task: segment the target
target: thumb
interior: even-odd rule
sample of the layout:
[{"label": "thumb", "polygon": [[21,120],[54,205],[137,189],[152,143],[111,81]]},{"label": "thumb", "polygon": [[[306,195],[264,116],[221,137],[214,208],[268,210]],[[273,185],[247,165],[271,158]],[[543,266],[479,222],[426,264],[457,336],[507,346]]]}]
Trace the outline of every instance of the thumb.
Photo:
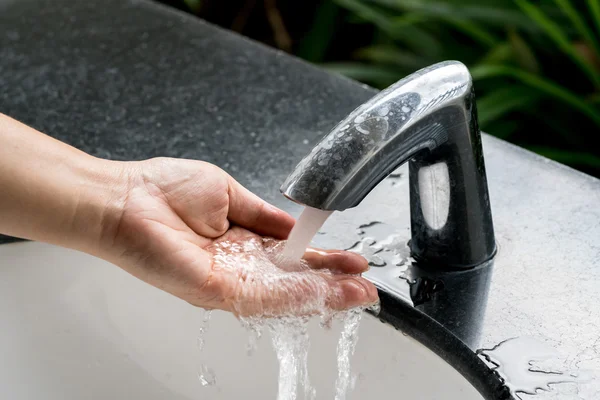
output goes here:
[{"label": "thumb", "polygon": [[228,187],[229,203],[228,219],[235,224],[262,236],[269,236],[279,239],[286,239],[295,222],[294,218],[285,212],[266,202],[256,195],[251,192],[231,177],[229,177]]}]

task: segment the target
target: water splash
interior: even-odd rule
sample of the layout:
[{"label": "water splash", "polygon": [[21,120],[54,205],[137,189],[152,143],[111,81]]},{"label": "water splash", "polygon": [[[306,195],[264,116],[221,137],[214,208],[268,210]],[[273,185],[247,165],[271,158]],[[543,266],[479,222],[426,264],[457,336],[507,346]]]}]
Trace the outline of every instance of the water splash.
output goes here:
[{"label": "water splash", "polygon": [[358,309],[348,310],[343,319],[344,323],[342,332],[337,347],[338,358],[337,362],[338,366],[338,377],[336,383],[335,400],[345,400],[348,390],[353,388],[353,380],[351,376],[350,360],[354,352],[358,339],[358,328],[362,315],[362,310]]},{"label": "water splash", "polygon": [[260,323],[253,323],[249,324],[243,320],[242,323],[246,328],[249,333],[249,337],[248,342],[246,346],[246,351],[248,356],[252,356],[258,347],[258,343],[261,337],[262,337],[263,327]]},{"label": "water splash", "polygon": [[400,266],[405,264],[409,261],[410,255],[410,249],[408,248],[406,239],[400,235],[395,233],[392,227],[379,221],[376,221],[361,225],[357,228],[357,234],[362,238],[346,250],[360,254],[368,260],[369,265],[377,267],[394,266]]},{"label": "water splash", "polygon": [[552,385],[567,383],[583,383],[591,380],[586,371],[562,371],[559,365],[559,354],[557,350],[544,343],[529,337],[520,337],[507,340],[490,349],[480,349],[477,353],[495,369],[504,380],[506,385],[516,398],[522,399],[521,394],[535,395],[542,391],[548,392],[552,391]]},{"label": "water splash", "polygon": [[198,372],[198,378],[202,386],[211,386],[216,385],[217,381],[216,379],[216,375],[213,370],[209,367],[205,365],[201,365]]},{"label": "water splash", "polygon": [[[344,326],[338,346],[338,378],[336,384],[336,400],[344,400],[352,385],[350,362],[358,337],[357,332],[363,308],[341,313],[335,311],[328,306],[342,293],[336,293],[330,283],[333,273],[326,269],[313,269],[301,258],[311,240],[331,213],[307,208],[297,222],[287,243],[271,239],[255,237],[235,242],[219,242],[207,249],[213,254],[214,270],[226,275],[236,282],[235,303],[233,307],[243,325],[251,332],[247,350],[249,354],[253,352],[264,329],[269,331],[279,364],[278,400],[296,400],[301,392],[306,400],[316,399],[316,391],[310,381],[308,370],[308,355],[310,344],[308,325],[311,318],[320,317],[323,327],[327,327],[332,319],[343,317]],[[214,374],[203,371],[201,382],[210,382]]]},{"label": "water splash", "polygon": [[296,400],[299,386],[303,388],[305,398],[311,400],[316,397],[316,391],[311,385],[308,373],[308,356],[309,346],[308,323],[309,319],[306,317],[289,317],[285,318],[274,319],[267,322],[269,326],[272,337],[272,342],[280,365],[279,374],[278,400]]},{"label": "water splash", "polygon": [[[199,353],[202,353],[205,345],[205,337],[209,327],[210,319],[212,313],[211,310],[205,310],[199,327],[199,331],[197,339],[197,344]],[[208,386],[216,384],[216,376],[213,370],[205,364],[201,363],[198,369],[198,378],[202,386]]]},{"label": "water splash", "polygon": [[203,350],[205,342],[205,337],[207,330],[208,332],[209,324],[212,312],[211,310],[204,310],[202,319],[199,327],[199,331],[197,339],[197,345],[200,352]]},{"label": "water splash", "polygon": [[225,279],[229,279],[235,291],[227,297],[235,301],[229,304],[239,316],[260,316],[264,318],[283,316],[321,314],[327,307],[341,292],[332,291],[331,280],[332,272],[325,269],[312,269],[305,260],[290,261],[281,255],[286,243],[272,239],[254,237],[236,242],[219,242],[207,249],[213,254],[215,273],[219,273]]}]

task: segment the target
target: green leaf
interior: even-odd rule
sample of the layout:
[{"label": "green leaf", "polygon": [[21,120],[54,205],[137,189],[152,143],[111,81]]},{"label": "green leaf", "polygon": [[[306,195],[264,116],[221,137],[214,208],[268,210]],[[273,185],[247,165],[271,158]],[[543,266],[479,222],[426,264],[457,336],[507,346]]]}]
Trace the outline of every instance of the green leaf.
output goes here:
[{"label": "green leaf", "polygon": [[600,93],[597,92],[597,93],[592,94],[587,97],[586,100],[588,102],[591,104],[599,104],[600,102]]},{"label": "green leaf", "polygon": [[501,120],[495,121],[487,126],[486,127],[482,126],[482,129],[487,133],[491,134],[496,137],[506,140],[508,139],[521,128],[520,121],[509,119],[505,119]]},{"label": "green leaf", "polygon": [[358,15],[361,18],[372,23],[380,29],[384,31],[393,37],[396,35],[396,30],[389,16],[379,10],[369,5],[364,4],[361,0],[334,0],[338,5],[351,11]]},{"label": "green leaf", "polygon": [[564,51],[582,70],[594,84],[596,86],[600,86],[600,76],[597,72],[577,51],[561,28],[554,22],[538,7],[526,0],[515,0],[516,4],[535,22],[540,26],[562,51]]},{"label": "green leaf", "polygon": [[600,34],[600,4],[599,0],[587,0],[587,3],[592,15],[596,28],[598,34]]},{"label": "green leaf", "polygon": [[433,16],[448,19],[453,19],[460,18],[464,20],[475,21],[493,25],[497,27],[505,27],[508,23],[528,31],[533,31],[538,30],[536,26],[531,24],[531,21],[517,9],[510,8],[510,2],[498,2],[498,4],[502,3],[502,6],[483,6],[480,1],[468,5],[461,1],[456,4],[450,4],[450,2],[413,0],[374,0],[374,2],[402,11],[418,12],[429,16]]},{"label": "green leaf", "polygon": [[513,49],[510,43],[500,43],[495,47],[490,50],[482,59],[479,63],[483,65],[502,64],[508,62],[513,55]]},{"label": "green leaf", "polygon": [[600,56],[600,47],[594,35],[587,25],[584,20],[579,14],[575,8],[571,4],[570,0],[554,0],[569,19],[580,34],[585,39],[588,44],[595,52],[597,56]]},{"label": "green leaf", "polygon": [[326,63],[321,65],[321,67],[330,72],[340,74],[352,79],[367,83],[373,84],[377,87],[381,89],[386,87],[403,77],[399,74],[394,69],[358,63]]},{"label": "green leaf", "polygon": [[394,18],[392,26],[393,32],[392,37],[398,41],[403,43],[415,53],[430,58],[432,63],[443,54],[445,49],[440,37],[436,36],[425,29],[418,26],[419,22],[426,21],[426,18],[417,14],[408,14],[404,16]]},{"label": "green leaf", "polygon": [[520,35],[514,29],[510,29],[508,33],[508,37],[510,44],[512,48],[512,52],[516,58],[516,62],[524,69],[530,72],[537,73],[539,72],[540,68],[535,56],[532,50]]},{"label": "green leaf", "polygon": [[378,64],[392,64],[406,69],[413,70],[419,69],[427,65],[427,61],[423,58],[406,51],[401,50],[393,46],[385,45],[374,45],[357,50],[355,54],[358,58],[371,61]]},{"label": "green leaf", "polygon": [[498,43],[498,39],[491,33],[482,28],[475,23],[465,19],[461,18],[449,18],[448,22],[456,27],[456,28],[472,38],[473,40],[482,44],[489,47],[493,47]]},{"label": "green leaf", "polygon": [[477,100],[477,105],[480,125],[485,126],[491,122],[500,118],[509,112],[527,107],[540,98],[539,92],[535,91],[530,88],[519,85],[513,85],[498,89]]},{"label": "green leaf", "polygon": [[588,117],[597,125],[600,127],[600,111],[583,100],[580,96],[561,86],[549,80],[516,68],[506,66],[494,65],[480,65],[471,69],[471,74],[474,79],[484,79],[498,77],[510,77],[517,80],[523,84],[535,89],[572,107]]},{"label": "green leaf", "polygon": [[202,5],[202,0],[184,0],[184,1],[187,6],[192,12],[196,13],[201,9]]},{"label": "green leaf", "polygon": [[334,0],[338,5],[347,9],[355,13],[360,17],[372,23],[378,28],[394,39],[403,43],[408,46],[415,52],[434,59],[438,59],[442,52],[443,47],[438,38],[430,33],[426,30],[417,26],[420,23],[427,20],[426,17],[417,13],[409,13],[401,16],[389,15],[380,10],[375,7],[370,6],[359,0]]},{"label": "green leaf", "polygon": [[564,164],[587,166],[594,168],[600,168],[600,158],[592,153],[568,151],[559,149],[540,146],[528,146],[528,149],[548,158]]},{"label": "green leaf", "polygon": [[330,1],[323,1],[317,10],[313,21],[311,30],[306,34],[300,43],[295,53],[297,56],[311,62],[321,62],[325,57],[328,48],[331,43],[335,33],[335,29],[336,21],[339,15],[340,11],[339,7],[334,3]]}]

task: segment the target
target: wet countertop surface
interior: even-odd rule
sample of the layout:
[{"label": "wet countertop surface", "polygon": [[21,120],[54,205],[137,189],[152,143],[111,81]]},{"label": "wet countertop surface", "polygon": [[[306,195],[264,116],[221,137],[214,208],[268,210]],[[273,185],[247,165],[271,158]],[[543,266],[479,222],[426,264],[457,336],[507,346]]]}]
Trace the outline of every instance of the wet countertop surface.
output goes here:
[{"label": "wet countertop surface", "polygon": [[[0,0],[0,111],[93,155],[118,160],[134,160],[163,156],[199,159],[217,164],[258,195],[297,216],[302,208],[284,199],[278,190],[285,177],[318,140],[349,112],[373,95],[374,90],[342,77],[331,75],[296,59],[150,2],[112,0],[100,3],[59,0]],[[508,339],[530,337],[560,352],[545,369],[600,372],[600,181],[484,134],[483,142],[498,251],[493,268],[484,280],[486,290],[464,290],[443,323],[466,335],[472,348],[491,348]],[[394,233],[407,242],[410,232],[407,169],[400,168],[396,175],[381,183],[358,208],[332,215],[314,241],[317,245],[349,248],[368,236],[380,242]],[[585,385],[562,384],[539,397],[567,399],[600,399],[600,383],[596,381]],[[373,266],[369,273],[374,277],[388,273],[399,276],[406,270],[383,258],[384,267]],[[372,262],[382,264],[370,241],[358,245]],[[426,300],[416,308],[430,313]],[[0,242],[9,243],[15,238],[0,237]],[[408,283],[398,277],[399,290]]]}]

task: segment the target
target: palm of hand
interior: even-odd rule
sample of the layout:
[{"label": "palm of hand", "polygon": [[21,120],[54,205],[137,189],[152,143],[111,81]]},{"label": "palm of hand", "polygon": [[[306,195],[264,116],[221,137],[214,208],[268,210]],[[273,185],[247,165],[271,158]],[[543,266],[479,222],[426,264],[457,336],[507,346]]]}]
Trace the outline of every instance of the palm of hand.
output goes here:
[{"label": "palm of hand", "polygon": [[[239,314],[293,312],[294,305],[327,292],[337,294],[328,298],[329,305],[336,309],[376,302],[377,294],[372,284],[360,277],[347,274],[358,274],[367,268],[365,260],[351,253],[314,251],[308,252],[304,257],[313,268],[297,268],[293,271],[280,271],[287,275],[275,286],[269,287],[255,277],[249,280],[242,269],[220,268],[214,259],[215,245],[226,241],[254,240],[262,244],[262,235],[280,239],[286,238],[294,223],[291,217],[253,195],[220,169],[210,164],[194,161],[170,159],[154,159],[134,164],[122,212],[110,249],[110,260],[137,277],[195,305],[210,309],[222,309]],[[345,274],[330,274],[331,269]]]}]

